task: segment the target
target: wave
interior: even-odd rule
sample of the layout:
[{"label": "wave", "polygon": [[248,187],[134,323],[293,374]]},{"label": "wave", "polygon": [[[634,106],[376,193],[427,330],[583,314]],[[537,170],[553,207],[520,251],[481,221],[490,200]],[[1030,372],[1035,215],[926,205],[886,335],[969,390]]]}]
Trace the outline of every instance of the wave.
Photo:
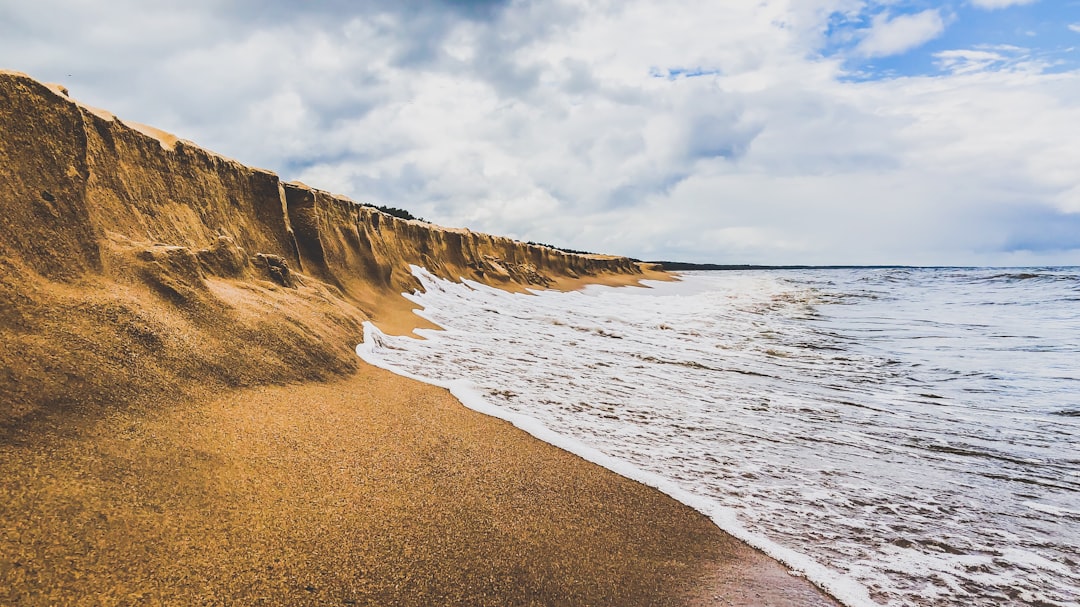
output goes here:
[{"label": "wave", "polygon": [[1073,324],[1045,325],[1040,318],[1073,318],[1071,309],[1056,308],[1063,285],[1023,279],[1030,288],[1017,292],[1039,303],[1032,314],[1002,315],[995,306],[978,307],[1009,290],[965,280],[981,270],[952,275],[916,270],[874,298],[844,298],[845,293],[865,290],[875,271],[687,275],[682,283],[643,290],[588,288],[584,292],[517,295],[437,281],[420,273],[426,293],[411,296],[444,332],[422,332],[428,341],[389,337],[370,341],[379,356],[408,371],[446,382],[465,377],[490,407],[581,443],[610,459],[659,478],[705,510],[722,513],[758,547],[786,548],[819,567],[812,580],[853,579],[875,600],[890,605],[994,605],[1031,597],[1053,606],[1080,589],[1080,577],[1030,568],[1032,558],[1061,561],[1068,554],[1066,517],[1019,505],[1017,500],[1071,509],[1069,496],[1080,492],[1068,455],[1080,436],[1073,399],[1078,382],[1066,372],[1080,354],[1080,329]]},{"label": "wave", "polygon": [[[733,511],[714,501],[687,490],[669,479],[624,460],[614,457],[567,434],[557,432],[537,418],[507,410],[488,401],[471,381],[463,379],[446,381],[415,373],[389,362],[379,350],[388,337],[369,322],[364,322],[364,341],[356,346],[356,354],[370,364],[412,379],[447,389],[466,407],[508,422],[538,439],[558,447],[621,475],[657,489],[709,517],[717,526],[735,537],[764,552],[790,568],[792,575],[803,576],[849,607],[880,607],[870,597],[865,588],[851,577],[832,571],[805,555],[748,530]],[[616,416],[601,415],[609,419],[620,419]]]},{"label": "wave", "polygon": [[1034,282],[1076,284],[1080,284],[1080,274],[1073,272],[1066,272],[1033,270],[1031,271],[1007,272],[991,274],[984,276],[972,277],[971,282],[1012,284]]}]

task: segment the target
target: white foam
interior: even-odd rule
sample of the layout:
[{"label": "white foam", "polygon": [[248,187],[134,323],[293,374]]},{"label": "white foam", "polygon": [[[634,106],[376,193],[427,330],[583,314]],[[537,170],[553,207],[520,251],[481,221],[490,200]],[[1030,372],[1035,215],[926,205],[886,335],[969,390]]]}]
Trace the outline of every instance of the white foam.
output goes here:
[{"label": "white foam", "polygon": [[719,528],[776,559],[790,568],[793,575],[806,577],[831,595],[850,607],[874,607],[879,605],[871,600],[865,588],[853,579],[837,575],[806,556],[748,531],[739,522],[734,512],[702,496],[686,491],[667,479],[610,456],[575,439],[553,431],[535,418],[512,412],[488,402],[468,379],[444,381],[411,373],[384,360],[376,351],[376,347],[385,347],[385,335],[370,322],[364,322],[364,342],[356,346],[356,354],[367,363],[405,377],[449,390],[463,405],[473,410],[508,422],[536,438],[628,478],[657,489],[678,501],[708,516]]},{"label": "white foam", "polygon": [[1044,504],[1031,501],[1026,501],[1022,504],[1034,510],[1048,514],[1055,515],[1062,515],[1067,516],[1080,517],[1080,509],[1072,509]]},{"label": "white foam", "polygon": [[[807,556],[747,530],[739,521],[735,512],[706,497],[685,490],[676,483],[659,475],[644,470],[628,462],[608,455],[574,438],[555,432],[537,419],[499,407],[486,400],[470,380],[465,379],[441,380],[413,373],[390,363],[378,354],[378,348],[400,350],[372,322],[364,322],[364,341],[356,346],[356,354],[366,362],[405,377],[449,390],[462,404],[473,410],[508,422],[536,438],[628,478],[657,489],[678,501],[708,516],[717,526],[733,536],[762,551],[789,567],[792,575],[805,577],[849,607],[874,607],[879,604],[871,600],[865,588],[855,580],[825,568]],[[421,267],[411,266],[413,274],[421,280],[428,294],[434,290],[447,292],[447,283],[438,279]],[[506,295],[503,291],[462,279],[464,286],[477,291],[484,290],[497,296]],[[427,307],[416,312],[422,317],[434,323],[439,323],[438,308]],[[403,295],[415,303],[424,306],[427,299],[416,292]],[[417,330],[417,333],[430,339],[447,330]],[[600,289],[590,286],[585,294],[592,296]],[[545,292],[532,292],[532,296],[541,296]],[[592,329],[603,335],[603,330]]]},{"label": "white foam", "polygon": [[[413,267],[425,291],[407,295],[441,331],[418,331],[427,341],[385,336],[370,324],[356,353],[372,364],[449,390],[468,407],[507,421],[545,441],[664,492],[709,516],[719,527],[780,560],[850,606],[874,605],[870,593],[892,605],[925,603],[961,605],[995,605],[1008,587],[1057,601],[1077,587],[1075,575],[1018,561],[1026,552],[1052,562],[1054,553],[1034,547],[1055,536],[1031,536],[1030,526],[1015,527],[985,506],[1002,507],[1003,481],[986,482],[980,471],[1002,478],[1001,467],[1056,465],[1061,459],[1038,431],[1047,418],[1008,411],[1014,395],[963,401],[964,388],[986,385],[956,382],[953,375],[925,378],[940,361],[915,359],[920,365],[898,365],[905,352],[884,349],[882,337],[924,326],[876,316],[825,326],[806,302],[837,297],[770,274],[719,274],[654,285],[654,289],[620,289],[592,286],[582,292],[513,294],[473,282],[451,283]],[[1031,501],[1022,511],[1069,517],[1072,509]],[[992,560],[984,556],[1003,543],[1020,550]],[[1034,520],[1053,535],[1056,517]],[[995,443],[985,437],[1004,430],[1009,444]],[[929,408],[921,392],[939,393]],[[853,339],[838,334],[853,327]],[[1008,475],[1037,473],[1009,469]]]}]

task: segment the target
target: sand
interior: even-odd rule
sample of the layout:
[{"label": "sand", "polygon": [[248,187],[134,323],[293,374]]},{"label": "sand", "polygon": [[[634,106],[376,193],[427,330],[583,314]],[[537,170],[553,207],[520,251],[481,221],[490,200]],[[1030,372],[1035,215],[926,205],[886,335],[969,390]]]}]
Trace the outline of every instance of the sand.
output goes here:
[{"label": "sand", "polygon": [[505,423],[465,409],[447,392],[365,365],[342,381],[235,390],[211,399],[172,403],[164,392],[160,402],[92,417],[62,416],[0,435],[0,604],[9,605],[827,605],[836,604],[773,561],[720,531],[705,517],[663,495],[536,440]]},{"label": "sand", "polygon": [[408,265],[422,265],[443,278],[465,277],[512,290],[580,287],[589,281],[622,286],[665,276],[618,257],[570,255],[489,235],[399,220],[327,193],[282,183],[275,174],[241,165],[149,127],[133,127],[107,113],[77,105],[58,87],[0,70],[0,419],[0,605],[834,605],[800,577],[723,533],[703,516],[653,490],[536,440],[507,424],[466,409],[445,391],[366,366],[353,353],[364,321],[373,320],[385,330],[408,332],[420,321],[400,293],[416,287]]}]

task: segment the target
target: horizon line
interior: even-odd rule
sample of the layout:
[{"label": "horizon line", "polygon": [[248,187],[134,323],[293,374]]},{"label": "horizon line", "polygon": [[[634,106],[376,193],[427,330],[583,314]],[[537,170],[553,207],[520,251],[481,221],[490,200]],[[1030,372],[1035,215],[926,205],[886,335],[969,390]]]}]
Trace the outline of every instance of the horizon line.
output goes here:
[{"label": "horizon line", "polygon": [[1080,268],[1079,265],[1004,266],[952,265],[873,264],[724,264],[666,261],[646,261],[642,263],[659,264],[667,271],[693,270],[716,271],[761,270],[842,269],[1016,269],[1020,268],[1039,269],[1062,268]]}]

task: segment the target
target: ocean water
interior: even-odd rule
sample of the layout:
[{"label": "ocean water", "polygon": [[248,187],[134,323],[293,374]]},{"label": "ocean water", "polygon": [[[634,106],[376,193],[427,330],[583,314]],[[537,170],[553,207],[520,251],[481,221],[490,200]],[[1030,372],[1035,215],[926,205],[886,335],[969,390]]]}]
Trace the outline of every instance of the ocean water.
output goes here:
[{"label": "ocean water", "polygon": [[682,282],[647,283],[651,288],[592,287],[573,293],[511,294],[477,284],[444,282],[416,267],[425,292],[409,295],[443,331],[422,331],[425,340],[385,336],[370,324],[357,353],[373,363],[453,388],[466,404],[509,420],[546,440],[663,490],[711,516],[723,528],[770,553],[850,605],[1080,605],[1080,268],[1002,269],[860,269],[684,273]]}]

